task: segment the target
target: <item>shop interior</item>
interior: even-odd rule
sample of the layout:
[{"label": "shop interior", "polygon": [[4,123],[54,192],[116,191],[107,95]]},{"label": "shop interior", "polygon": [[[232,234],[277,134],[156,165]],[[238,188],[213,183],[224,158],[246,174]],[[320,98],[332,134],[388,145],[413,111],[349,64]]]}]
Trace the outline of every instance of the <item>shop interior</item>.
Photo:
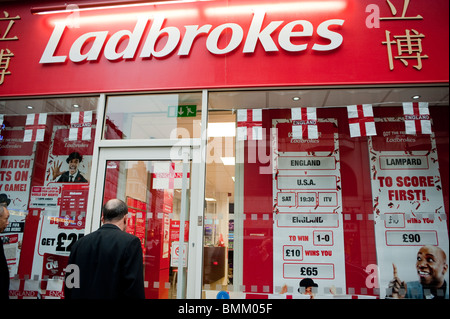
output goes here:
[{"label": "shop interior", "polygon": [[208,118],[208,142],[206,172],[204,247],[216,247],[221,257],[213,260],[225,261],[218,274],[209,278],[207,265],[212,262],[205,253],[204,258],[204,269],[203,286],[204,292],[226,290],[242,291],[242,241],[243,234],[239,232],[242,227],[242,216],[240,222],[237,221],[242,211],[242,181],[239,181],[239,166],[236,162],[236,109],[287,109],[297,107],[340,108],[350,105],[371,103],[375,107],[400,107],[404,101],[425,101],[430,103],[430,107],[448,107],[449,99],[448,87],[443,87],[360,88],[284,90],[254,91],[221,91],[209,93]]}]

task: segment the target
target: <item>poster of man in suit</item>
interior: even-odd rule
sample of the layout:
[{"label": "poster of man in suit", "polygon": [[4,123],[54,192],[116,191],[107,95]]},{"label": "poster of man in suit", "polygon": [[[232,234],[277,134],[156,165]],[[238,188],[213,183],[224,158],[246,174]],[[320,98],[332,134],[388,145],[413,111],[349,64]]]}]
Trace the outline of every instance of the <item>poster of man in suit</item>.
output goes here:
[{"label": "poster of man in suit", "polygon": [[92,130],[92,136],[91,140],[81,140],[69,141],[69,129],[58,127],[53,133],[52,143],[50,147],[46,169],[45,186],[50,185],[57,186],[53,183],[89,183],[89,179],[91,167],[93,148],[93,137],[95,133],[95,129]]},{"label": "poster of man in suit", "polygon": [[78,152],[73,152],[67,157],[66,161],[69,166],[67,171],[61,172],[62,161],[55,161],[52,169],[51,167],[53,180],[56,180],[56,182],[70,182],[83,183],[87,183],[88,181],[81,173],[78,168],[84,157]]}]

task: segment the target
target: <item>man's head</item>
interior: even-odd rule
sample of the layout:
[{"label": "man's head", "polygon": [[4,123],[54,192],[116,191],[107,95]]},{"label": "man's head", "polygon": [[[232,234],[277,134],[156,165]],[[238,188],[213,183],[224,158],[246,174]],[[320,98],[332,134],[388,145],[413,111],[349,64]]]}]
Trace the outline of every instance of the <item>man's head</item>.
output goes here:
[{"label": "man's head", "polygon": [[1,195],[0,193],[0,204],[5,204],[2,206],[7,207],[10,203],[11,201],[6,194],[2,193]]},{"label": "man's head", "polygon": [[446,271],[447,273],[448,265],[446,259],[447,258],[445,253],[440,247],[434,246],[424,246],[419,249],[417,256],[416,267],[419,277],[420,283],[424,286],[432,288],[440,288],[444,282],[444,278]]},{"label": "man's head", "polygon": [[118,199],[112,199],[106,202],[103,207],[102,216],[102,222],[105,224],[112,224],[116,225],[124,231],[126,229],[128,209],[127,205],[122,201]]},{"label": "man's head", "polygon": [[9,214],[10,216],[8,209],[2,205],[0,205],[0,233],[1,233],[5,230],[9,223]]},{"label": "man's head", "polygon": [[315,292],[318,286],[311,278],[305,278],[301,280],[299,284],[300,288],[299,287],[298,292],[308,295],[313,295]]},{"label": "man's head", "polygon": [[82,160],[82,156],[77,152],[72,152],[66,160],[66,161],[69,165],[69,172],[71,175],[75,174],[78,169],[78,166],[79,164]]}]

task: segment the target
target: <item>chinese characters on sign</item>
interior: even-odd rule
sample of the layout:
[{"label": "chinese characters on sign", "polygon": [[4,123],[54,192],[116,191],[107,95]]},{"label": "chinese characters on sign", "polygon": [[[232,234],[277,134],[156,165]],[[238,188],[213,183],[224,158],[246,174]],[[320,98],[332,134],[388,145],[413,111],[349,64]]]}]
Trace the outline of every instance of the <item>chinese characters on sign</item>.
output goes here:
[{"label": "chinese characters on sign", "polygon": [[[406,29],[405,32],[407,34],[400,36],[393,36],[394,40],[391,40],[391,35],[390,31],[386,30],[386,41],[381,42],[387,45],[387,49],[389,61],[389,66],[390,70],[394,70],[394,59],[398,59],[406,66],[408,66],[408,62],[407,59],[417,59],[417,64],[413,66],[415,69],[420,70],[422,69],[422,60],[429,57],[426,55],[421,55],[422,51],[422,40],[420,40],[426,36],[413,29],[412,30]],[[392,45],[397,45],[397,49],[398,55],[393,57]]]},{"label": "chinese characters on sign", "polygon": [[[18,40],[18,37],[11,34],[10,32],[12,28],[16,21],[14,20],[19,20],[20,16],[11,17],[8,12],[4,11],[3,12],[4,17],[0,17],[0,41],[13,41]],[[15,55],[10,49],[6,48],[0,48],[0,85],[2,85],[5,79],[5,76],[12,74],[9,70],[10,60]]]},{"label": "chinese characters on sign", "polygon": [[[423,68],[422,61],[424,59],[429,59],[428,55],[423,53],[422,39],[424,39],[426,35],[412,28],[410,29],[405,29],[403,34],[394,34],[389,30],[385,30],[385,41],[380,42],[384,45],[386,45],[389,67],[390,71],[394,70],[394,62],[398,60],[398,61],[402,62],[405,67],[409,67],[409,60],[414,60],[412,67],[419,71]],[[396,7],[390,0],[386,0],[388,6],[392,15],[389,17],[380,17],[380,10],[378,6],[372,4],[366,7],[366,12],[371,12],[366,21],[366,26],[369,28],[380,28],[380,21],[404,21],[423,20],[422,15],[408,16],[407,13],[411,0],[404,0],[403,5],[402,12],[400,16],[397,15],[398,12]]]}]

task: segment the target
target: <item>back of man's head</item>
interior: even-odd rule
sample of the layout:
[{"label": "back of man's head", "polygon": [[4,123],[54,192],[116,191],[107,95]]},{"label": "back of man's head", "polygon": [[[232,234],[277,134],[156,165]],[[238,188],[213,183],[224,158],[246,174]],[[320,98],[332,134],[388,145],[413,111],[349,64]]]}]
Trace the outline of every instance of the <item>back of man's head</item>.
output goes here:
[{"label": "back of man's head", "polygon": [[126,204],[122,201],[118,199],[110,199],[103,207],[103,218],[105,222],[113,222],[121,220],[128,212],[128,208]]}]

